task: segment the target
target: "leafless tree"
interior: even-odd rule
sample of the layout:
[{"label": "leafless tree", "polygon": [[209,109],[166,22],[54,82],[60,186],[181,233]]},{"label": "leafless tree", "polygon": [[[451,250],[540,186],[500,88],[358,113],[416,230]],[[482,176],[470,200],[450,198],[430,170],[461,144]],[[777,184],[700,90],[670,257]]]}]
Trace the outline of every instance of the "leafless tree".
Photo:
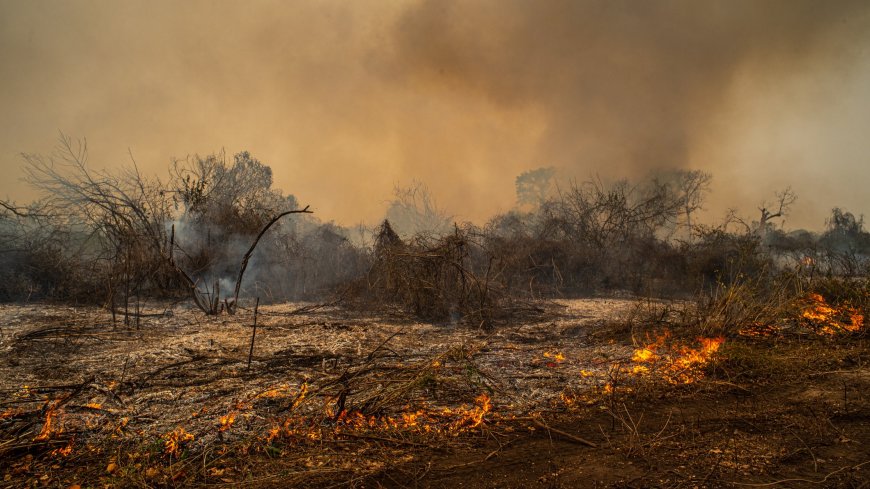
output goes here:
[{"label": "leafless tree", "polygon": [[712,179],[712,174],[698,170],[685,170],[677,172],[676,186],[681,198],[686,221],[686,227],[689,231],[690,237],[693,229],[692,214],[702,208],[703,202],[706,195],[710,189],[710,183]]},{"label": "leafless tree", "polygon": [[769,229],[771,220],[779,217],[783,217],[787,215],[791,207],[797,198],[791,187],[786,187],[785,189],[776,193],[776,201],[771,205],[765,202],[759,206],[760,216],[757,229],[759,236],[763,238]]},{"label": "leafless tree", "polygon": [[580,184],[573,182],[567,190],[561,191],[558,198],[544,206],[543,212],[547,215],[552,227],[556,228],[569,239],[578,242],[588,242],[599,248],[629,241],[632,237],[652,235],[663,226],[674,221],[683,207],[682,199],[678,198],[667,185],[655,180],[643,185],[633,185],[624,180],[607,185],[597,178]]},{"label": "leafless tree", "polygon": [[425,234],[439,236],[450,231],[453,219],[444,209],[440,208],[426,185],[421,182],[414,181],[409,187],[396,186],[394,190],[394,198],[390,203],[386,216],[399,233],[407,237],[419,234]]}]

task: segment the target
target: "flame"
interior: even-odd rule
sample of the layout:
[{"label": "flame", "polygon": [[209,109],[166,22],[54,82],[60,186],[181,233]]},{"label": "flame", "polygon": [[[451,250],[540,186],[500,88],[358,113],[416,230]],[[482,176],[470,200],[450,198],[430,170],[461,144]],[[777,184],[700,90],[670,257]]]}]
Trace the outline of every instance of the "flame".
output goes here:
[{"label": "flame", "polygon": [[289,387],[286,385],[282,385],[262,392],[254,397],[259,398],[279,398],[286,397],[289,392]]},{"label": "flame", "polygon": [[295,399],[289,410],[295,410],[305,399],[308,391],[308,386],[307,381],[300,386],[300,390]]},{"label": "flame", "polygon": [[836,307],[829,305],[825,300],[823,296],[817,293],[812,293],[804,298],[805,304],[801,316],[813,326],[819,334],[832,336],[839,333],[856,332],[862,330],[864,323],[864,316],[859,310],[846,304]]},{"label": "flame", "polygon": [[636,349],[632,357],[632,361],[637,362],[651,362],[657,360],[659,357],[651,350],[646,348]]},{"label": "flame", "polygon": [[[343,410],[337,414],[332,412],[330,402],[324,406],[323,417],[329,419],[333,419],[331,423],[325,425],[322,418],[298,415],[288,417],[281,423],[272,426],[263,439],[268,445],[281,436],[298,441],[319,441],[331,434],[354,433],[374,431],[400,432],[437,435],[456,435],[476,428],[484,424],[487,416],[492,411],[492,399],[486,394],[480,394],[471,406],[465,405],[455,408],[446,407],[438,409],[431,408],[425,405],[416,410],[406,405],[404,411],[394,415],[369,415],[356,410]],[[326,426],[332,426],[331,430],[324,429]]]},{"label": "flame", "polygon": [[565,360],[565,356],[560,352],[544,352],[543,355],[545,357],[554,360],[558,363],[560,363],[564,361]]},{"label": "flame", "polygon": [[478,427],[484,422],[484,418],[491,410],[492,406],[490,397],[484,393],[475,398],[476,407],[465,415],[465,419],[468,423],[467,427],[470,429]]},{"label": "flame", "polygon": [[270,429],[268,434],[265,439],[266,443],[266,444],[270,444],[278,437],[281,432],[281,426],[279,425],[275,425]]},{"label": "flame", "polygon": [[72,453],[73,449],[73,441],[71,440],[68,444],[63,447],[50,451],[50,455],[55,456],[67,457]]},{"label": "flame", "polygon": [[100,403],[89,403],[84,406],[91,409],[100,410],[102,409],[102,407]]},{"label": "flame", "polygon": [[219,432],[224,432],[229,430],[232,426],[235,420],[236,415],[236,411],[230,411],[227,415],[219,417],[219,421],[220,425],[219,428]]},{"label": "flame", "polygon": [[630,372],[636,375],[646,375],[655,370],[668,382],[674,384],[690,384],[703,377],[702,367],[709,363],[724,342],[724,338],[698,338],[699,345],[696,349],[680,344],[667,345],[670,333],[666,331],[652,343],[646,346],[635,350],[632,356],[632,361],[639,365],[633,365]]},{"label": "flame", "polygon": [[194,435],[186,432],[183,427],[180,427],[175,430],[164,435],[163,440],[164,438],[165,453],[171,456],[178,457],[184,444],[190,441],[194,440]]},{"label": "flame", "polygon": [[57,408],[60,403],[60,399],[52,403],[47,409],[43,426],[39,434],[35,437],[34,441],[44,441],[49,439],[52,434],[61,433],[63,428],[52,426],[55,425],[55,417],[58,417],[60,413]]},{"label": "flame", "polygon": [[16,415],[20,413],[17,409],[7,408],[6,410],[1,413],[0,414],[0,420],[6,419]]}]

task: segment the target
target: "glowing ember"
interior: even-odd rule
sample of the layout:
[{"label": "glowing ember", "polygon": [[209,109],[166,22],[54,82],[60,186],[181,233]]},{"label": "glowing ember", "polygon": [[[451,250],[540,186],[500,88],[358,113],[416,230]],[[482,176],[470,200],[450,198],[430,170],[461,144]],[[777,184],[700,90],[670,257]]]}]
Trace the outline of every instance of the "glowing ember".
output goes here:
[{"label": "glowing ember", "polygon": [[761,338],[777,336],[780,332],[781,328],[774,324],[765,324],[757,323],[743,328],[738,331],[739,336]]},{"label": "glowing ember", "polygon": [[488,394],[480,394],[471,407],[466,405],[455,408],[432,409],[425,407],[413,411],[406,405],[406,410],[394,416],[384,415],[378,416],[365,414],[361,412],[344,410],[335,414],[328,405],[324,407],[324,417],[332,420],[332,429],[326,430],[322,419],[308,416],[290,416],[279,425],[274,425],[263,439],[268,444],[280,437],[297,441],[318,441],[329,435],[340,435],[344,433],[356,433],[372,431],[399,432],[439,435],[456,435],[476,428],[484,424],[487,416],[492,411],[492,403]]},{"label": "glowing ember", "polygon": [[235,421],[236,413],[235,411],[232,411],[226,415],[219,418],[219,424],[220,422],[219,431],[224,432],[230,429]]},{"label": "glowing ember", "polygon": [[72,452],[73,448],[73,443],[71,440],[66,446],[53,450],[49,453],[53,456],[58,456],[65,457],[69,456]]},{"label": "glowing ember", "polygon": [[164,441],[165,453],[171,456],[178,457],[184,444],[194,439],[193,435],[186,432],[181,426],[175,430],[163,436]]},{"label": "glowing ember", "polygon": [[565,360],[565,356],[560,352],[544,352],[543,355],[546,358],[554,360],[559,363],[563,362]]},{"label": "glowing ember", "polygon": [[289,387],[285,385],[281,385],[281,386],[267,390],[257,395],[256,398],[279,398],[286,397],[289,393]]},{"label": "glowing ember", "polygon": [[19,414],[17,410],[9,408],[4,411],[0,414],[0,420],[6,419],[16,415]]},{"label": "glowing ember", "polygon": [[295,399],[290,409],[292,410],[297,408],[305,399],[308,391],[308,383],[303,383],[300,388],[300,390]]}]

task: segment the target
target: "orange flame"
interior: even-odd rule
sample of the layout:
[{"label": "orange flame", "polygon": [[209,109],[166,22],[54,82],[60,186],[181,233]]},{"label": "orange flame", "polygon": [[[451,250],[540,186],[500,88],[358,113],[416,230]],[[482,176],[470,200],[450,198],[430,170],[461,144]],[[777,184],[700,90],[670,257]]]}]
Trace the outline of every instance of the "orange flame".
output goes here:
[{"label": "orange flame", "polygon": [[825,300],[823,296],[817,293],[811,293],[805,299],[806,304],[801,315],[805,319],[814,327],[819,334],[832,336],[838,333],[860,332],[864,324],[864,316],[859,310],[846,304],[836,307],[829,305]]},{"label": "orange flame", "polygon": [[702,367],[709,363],[724,342],[724,338],[698,338],[699,347],[693,348],[679,344],[666,346],[670,333],[666,332],[656,339],[656,341],[642,348],[636,349],[632,357],[632,361],[637,364],[632,367],[631,373],[638,375],[648,374],[654,370],[660,373],[665,380],[674,384],[690,384],[703,377]]},{"label": "orange flame", "polygon": [[260,393],[255,398],[277,398],[286,397],[289,391],[289,387],[286,385],[280,385],[282,386],[275,387]]},{"label": "orange flame", "polygon": [[545,357],[554,360],[559,363],[563,362],[565,360],[565,356],[560,352],[544,352],[543,355]]},{"label": "orange flame", "polygon": [[306,416],[290,416],[278,425],[273,425],[263,440],[268,444],[281,436],[302,441],[318,441],[329,434],[336,434],[374,430],[391,431],[402,431],[426,434],[454,435],[477,428],[485,423],[486,417],[492,410],[492,402],[488,394],[481,394],[475,400],[474,405],[455,408],[430,409],[425,407],[412,411],[408,405],[405,411],[393,416],[387,415],[375,416],[352,410],[343,410],[338,413],[333,413],[329,404],[324,407],[324,415],[335,420],[331,430],[324,430],[324,425],[316,417]]},{"label": "orange flame", "polygon": [[16,410],[11,408],[8,408],[0,414],[0,420],[6,419],[16,415],[20,413]]},{"label": "orange flame", "polygon": [[236,412],[231,410],[227,415],[219,417],[219,421],[220,425],[219,428],[219,432],[224,432],[229,430],[232,426],[235,420]]},{"label": "orange flame", "polygon": [[50,455],[55,456],[67,457],[72,453],[73,449],[73,440],[63,447],[50,451]]},{"label": "orange flame", "polygon": [[63,428],[57,427],[52,427],[55,423],[55,418],[60,414],[57,410],[57,407],[60,403],[60,399],[52,403],[47,409],[43,426],[40,432],[34,440],[37,441],[44,441],[49,439],[52,434],[61,433]]},{"label": "orange flame", "polygon": [[175,430],[164,435],[164,439],[165,453],[171,456],[178,457],[184,444],[194,439],[194,435],[187,433],[181,426]]}]

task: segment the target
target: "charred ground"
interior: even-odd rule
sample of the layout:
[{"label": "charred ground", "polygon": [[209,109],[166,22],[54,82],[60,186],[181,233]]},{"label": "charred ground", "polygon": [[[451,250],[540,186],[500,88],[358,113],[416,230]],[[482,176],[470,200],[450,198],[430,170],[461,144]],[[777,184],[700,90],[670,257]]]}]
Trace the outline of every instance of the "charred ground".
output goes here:
[{"label": "charred ground", "polygon": [[[777,332],[735,334],[709,353],[672,319],[685,305],[632,300],[594,299],[551,304],[544,320],[501,327],[495,332],[417,321],[403,313],[375,315],[331,307],[304,309],[304,305],[268,306],[258,311],[259,330],[251,363],[247,368],[253,311],[243,311],[232,317],[206,317],[189,306],[148,306],[136,326],[112,325],[111,313],[97,309],[47,305],[3,306],[2,429],[3,486],[90,487],[284,486],[423,487],[761,487],[865,487],[870,431],[866,340],[862,337],[822,334],[806,316],[819,310],[807,303]],[[652,314],[670,318],[671,325],[646,326]],[[700,355],[696,361],[680,362],[691,355]]]},{"label": "charred ground", "polygon": [[868,487],[868,386],[866,320],[870,306],[870,239],[861,218],[835,207],[823,233],[786,232],[777,225],[796,198],[788,188],[762,206],[757,220],[731,215],[715,226],[695,221],[711,176],[694,170],[658,175],[637,182],[593,180],[557,185],[546,168],[517,178],[519,207],[482,225],[455,222],[437,206],[422,184],[398,190],[380,226],[348,228],[315,219],[291,197],[271,187],[271,169],[246,153],[194,157],[174,163],[169,180],[147,179],[134,168],[122,173],[95,172],[88,168],[86,146],[64,138],[55,156],[28,156],[31,182],[46,192],[45,198],[25,207],[2,201],[1,331],[0,455],[4,487],[188,487],[192,486],[429,487]]}]

